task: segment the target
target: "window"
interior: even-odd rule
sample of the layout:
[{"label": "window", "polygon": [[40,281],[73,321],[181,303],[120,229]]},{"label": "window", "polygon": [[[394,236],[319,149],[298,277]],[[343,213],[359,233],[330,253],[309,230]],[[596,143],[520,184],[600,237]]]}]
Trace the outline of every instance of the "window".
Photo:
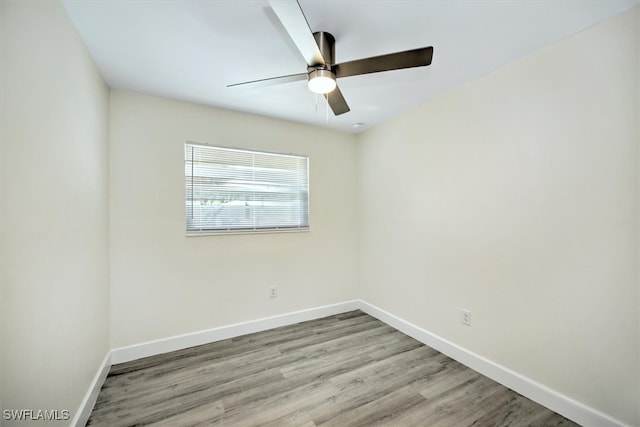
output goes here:
[{"label": "window", "polygon": [[218,147],[187,142],[185,146],[185,192],[186,226],[187,234],[207,234],[276,231],[296,231],[309,230],[308,188],[308,158],[303,156],[288,155]]}]

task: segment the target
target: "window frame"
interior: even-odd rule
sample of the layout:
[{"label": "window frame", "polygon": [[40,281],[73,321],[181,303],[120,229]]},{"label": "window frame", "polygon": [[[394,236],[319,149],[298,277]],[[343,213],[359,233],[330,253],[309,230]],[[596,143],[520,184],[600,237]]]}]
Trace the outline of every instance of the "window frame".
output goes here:
[{"label": "window frame", "polygon": [[[310,232],[311,228],[311,218],[310,207],[311,203],[310,188],[310,156],[292,153],[286,153],[271,151],[243,148],[206,143],[192,141],[186,140],[183,145],[183,157],[185,170],[183,171],[184,187],[183,207],[185,231],[187,237],[209,236],[216,235],[235,235],[258,234]],[[187,146],[200,146],[215,149],[227,150],[262,155],[270,155],[288,157],[296,157],[306,160],[306,225],[291,226],[256,227],[236,228],[189,229],[188,223],[188,192],[186,167],[188,162],[187,155]]]}]

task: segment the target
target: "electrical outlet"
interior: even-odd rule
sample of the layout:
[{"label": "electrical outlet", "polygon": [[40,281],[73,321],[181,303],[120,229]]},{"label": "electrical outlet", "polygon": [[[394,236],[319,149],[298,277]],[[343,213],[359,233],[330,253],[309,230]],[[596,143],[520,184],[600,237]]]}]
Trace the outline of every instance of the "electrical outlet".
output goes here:
[{"label": "electrical outlet", "polygon": [[271,286],[270,289],[270,298],[276,298],[278,295],[278,288],[275,286]]},{"label": "electrical outlet", "polygon": [[471,326],[471,311],[466,309],[463,309],[461,310],[462,314],[462,323],[467,326]]}]

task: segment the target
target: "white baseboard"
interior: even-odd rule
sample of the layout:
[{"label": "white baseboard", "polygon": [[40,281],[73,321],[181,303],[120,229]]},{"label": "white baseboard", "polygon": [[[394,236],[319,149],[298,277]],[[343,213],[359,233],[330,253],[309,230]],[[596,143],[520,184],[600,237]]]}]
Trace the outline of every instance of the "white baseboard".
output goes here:
[{"label": "white baseboard", "polygon": [[70,425],[73,427],[84,427],[88,420],[92,411],[102,386],[107,376],[111,366],[111,352],[108,352],[98,369],[88,390],[73,418]]},{"label": "white baseboard", "polygon": [[584,426],[613,427],[625,427],[624,423],[608,415],[589,407],[516,372],[494,362],[427,331],[363,300],[359,300],[359,309],[406,334],[501,384],[546,407]]},{"label": "white baseboard", "polygon": [[421,328],[363,300],[353,300],[346,302],[283,314],[167,338],[119,348],[112,349],[105,359],[96,376],[71,425],[76,426],[84,426],[111,365],[231,338],[359,309],[480,373],[538,403],[584,426],[613,427],[626,427],[623,422],[572,399],[548,387]]},{"label": "white baseboard", "polygon": [[342,313],[358,309],[360,305],[358,299],[346,302],[318,307],[240,323],[181,335],[113,349],[111,353],[111,363],[116,364],[141,358],[200,345],[275,328]]}]

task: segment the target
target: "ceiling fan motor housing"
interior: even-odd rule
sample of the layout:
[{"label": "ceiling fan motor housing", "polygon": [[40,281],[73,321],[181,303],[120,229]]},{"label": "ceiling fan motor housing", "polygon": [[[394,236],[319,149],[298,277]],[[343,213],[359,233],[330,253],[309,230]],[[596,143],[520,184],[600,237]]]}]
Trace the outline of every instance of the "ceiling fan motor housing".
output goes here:
[{"label": "ceiling fan motor housing", "polygon": [[321,31],[312,33],[317,44],[321,54],[325,61],[325,64],[313,64],[313,66],[318,65],[325,65],[329,70],[335,63],[335,39],[331,33]]},{"label": "ceiling fan motor housing", "polygon": [[336,86],[336,76],[333,70],[333,66],[335,62],[335,38],[329,33],[320,31],[313,34],[316,43],[325,62],[320,64],[313,64],[307,67],[308,79],[308,84],[311,91],[315,93],[325,94],[334,90]]}]

